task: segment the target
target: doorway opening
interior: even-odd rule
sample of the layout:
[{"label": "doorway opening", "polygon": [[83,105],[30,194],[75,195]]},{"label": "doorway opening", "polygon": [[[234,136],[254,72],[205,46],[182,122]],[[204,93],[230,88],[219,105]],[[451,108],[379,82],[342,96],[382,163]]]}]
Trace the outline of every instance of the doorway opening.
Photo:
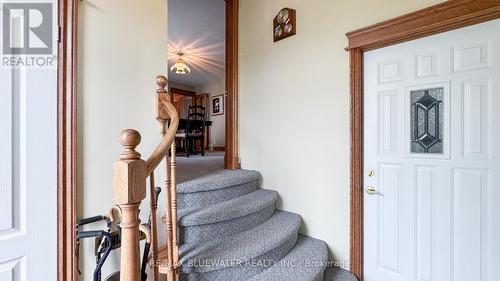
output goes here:
[{"label": "doorway opening", "polygon": [[[234,126],[228,118],[234,109],[228,102],[238,93],[228,90],[228,69],[234,66],[227,64],[233,59],[227,51],[228,43],[236,35],[228,33],[226,17],[229,4],[222,0],[168,0],[168,66],[169,92],[174,105],[178,111],[181,119],[176,139],[178,156],[195,159],[210,156],[220,156],[221,165],[230,169],[239,168],[239,159],[236,165],[232,165],[225,158],[235,158],[236,147],[231,146],[231,139],[235,137],[232,130],[226,130],[227,126]],[[226,143],[229,137],[230,143]]]}]

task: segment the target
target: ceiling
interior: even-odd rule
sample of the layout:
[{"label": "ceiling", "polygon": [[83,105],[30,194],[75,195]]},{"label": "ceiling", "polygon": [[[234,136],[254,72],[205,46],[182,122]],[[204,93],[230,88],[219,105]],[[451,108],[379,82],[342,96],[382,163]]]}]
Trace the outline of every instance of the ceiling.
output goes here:
[{"label": "ceiling", "polygon": [[174,82],[195,86],[200,86],[218,79],[224,75],[225,65],[225,0],[168,0],[168,58],[169,70],[178,58],[177,53],[180,48],[185,54],[183,58],[191,70],[190,74],[182,75],[169,72],[169,79]]}]

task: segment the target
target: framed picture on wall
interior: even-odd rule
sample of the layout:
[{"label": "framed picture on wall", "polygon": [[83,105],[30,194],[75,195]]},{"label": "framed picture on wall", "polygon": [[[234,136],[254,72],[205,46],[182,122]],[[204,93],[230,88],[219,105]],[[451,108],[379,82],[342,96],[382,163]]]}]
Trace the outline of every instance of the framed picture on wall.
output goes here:
[{"label": "framed picture on wall", "polygon": [[224,114],[224,95],[220,95],[216,96],[213,96],[211,99],[212,116],[216,115],[220,115]]}]

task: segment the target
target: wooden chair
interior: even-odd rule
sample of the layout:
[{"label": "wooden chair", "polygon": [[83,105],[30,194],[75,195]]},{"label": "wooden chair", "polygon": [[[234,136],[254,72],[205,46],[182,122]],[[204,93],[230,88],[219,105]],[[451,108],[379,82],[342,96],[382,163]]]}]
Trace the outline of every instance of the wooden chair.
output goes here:
[{"label": "wooden chair", "polygon": [[186,157],[189,157],[191,147],[194,151],[196,148],[196,141],[200,141],[201,155],[204,156],[205,154],[205,135],[206,123],[205,125],[206,114],[205,107],[198,105],[189,106],[187,122],[186,126],[183,132],[178,132],[176,135],[176,140],[180,142],[183,146],[185,151]]}]

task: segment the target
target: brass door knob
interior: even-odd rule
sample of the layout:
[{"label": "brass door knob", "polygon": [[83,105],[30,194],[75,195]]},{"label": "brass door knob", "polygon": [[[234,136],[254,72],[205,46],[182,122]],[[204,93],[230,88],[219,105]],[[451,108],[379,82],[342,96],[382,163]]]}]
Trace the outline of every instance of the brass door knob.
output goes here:
[{"label": "brass door knob", "polygon": [[369,195],[373,195],[377,194],[377,190],[372,186],[368,186],[366,189],[366,193]]}]

